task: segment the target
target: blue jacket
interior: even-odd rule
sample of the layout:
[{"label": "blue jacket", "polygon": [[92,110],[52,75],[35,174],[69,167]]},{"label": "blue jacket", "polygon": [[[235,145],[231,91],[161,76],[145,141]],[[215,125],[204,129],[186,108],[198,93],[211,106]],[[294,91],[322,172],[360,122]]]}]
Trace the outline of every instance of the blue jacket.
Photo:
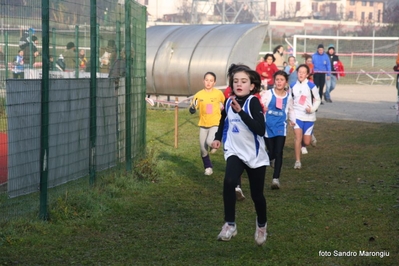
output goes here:
[{"label": "blue jacket", "polygon": [[326,72],[327,76],[330,76],[331,74],[331,65],[330,60],[328,56],[324,51],[322,55],[317,52],[312,55],[312,59],[314,66],[314,71],[317,72],[321,72],[319,71]]}]

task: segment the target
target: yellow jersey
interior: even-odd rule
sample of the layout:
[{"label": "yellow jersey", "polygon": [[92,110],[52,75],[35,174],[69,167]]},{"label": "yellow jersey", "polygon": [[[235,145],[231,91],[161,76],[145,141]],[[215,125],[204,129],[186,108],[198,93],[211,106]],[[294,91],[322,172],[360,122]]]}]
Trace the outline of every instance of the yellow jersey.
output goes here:
[{"label": "yellow jersey", "polygon": [[213,88],[210,90],[203,89],[195,94],[192,101],[191,105],[195,105],[195,106],[199,111],[199,121],[198,126],[203,127],[209,127],[218,126],[220,121],[221,115],[221,110],[225,100],[224,94],[220,90]]}]

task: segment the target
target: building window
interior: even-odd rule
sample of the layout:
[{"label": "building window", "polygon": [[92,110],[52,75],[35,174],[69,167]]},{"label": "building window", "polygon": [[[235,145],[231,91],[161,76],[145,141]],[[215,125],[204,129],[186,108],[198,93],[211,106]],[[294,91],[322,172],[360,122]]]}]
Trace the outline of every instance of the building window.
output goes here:
[{"label": "building window", "polygon": [[371,1],[369,2],[369,6],[373,6],[373,3],[375,2]]},{"label": "building window", "polygon": [[354,17],[354,12],[353,11],[349,11],[348,17],[349,19],[353,19]]},{"label": "building window", "polygon": [[370,12],[368,18],[370,20],[374,19],[373,18],[373,14],[374,13]]},{"label": "building window", "polygon": [[276,17],[276,2],[271,2],[270,16],[272,17]]},{"label": "building window", "polygon": [[362,1],[362,6],[367,6],[367,1]]},{"label": "building window", "polygon": [[365,12],[361,12],[361,20],[364,21],[365,17]]},{"label": "building window", "polygon": [[354,0],[350,0],[350,5],[355,5],[355,1]]},{"label": "building window", "polygon": [[144,5],[148,6],[149,2],[149,0],[145,0],[144,3]]},{"label": "building window", "polygon": [[378,10],[378,16],[377,21],[380,22],[381,22],[381,10]]},{"label": "building window", "polygon": [[301,9],[301,2],[296,2],[296,11],[300,11]]}]

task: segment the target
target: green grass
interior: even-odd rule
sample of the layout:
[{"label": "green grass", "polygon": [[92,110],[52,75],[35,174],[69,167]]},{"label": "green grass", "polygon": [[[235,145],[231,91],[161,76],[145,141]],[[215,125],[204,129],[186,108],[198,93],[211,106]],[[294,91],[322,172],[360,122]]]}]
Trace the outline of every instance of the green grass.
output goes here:
[{"label": "green grass", "polygon": [[[281,180],[282,189],[275,191],[270,190],[271,170],[267,168],[265,193],[268,205],[268,238],[265,246],[257,247],[253,238],[256,216],[250,196],[247,177],[243,175],[243,190],[248,199],[237,203],[237,215],[238,235],[229,242],[217,242],[216,238],[223,224],[222,188],[225,164],[221,150],[211,156],[214,166],[214,175],[204,177],[198,144],[197,115],[189,115],[186,109],[179,112],[179,135],[178,149],[174,148],[174,111],[149,110],[147,121],[148,156],[138,164],[140,175],[127,175],[122,171],[100,176],[94,188],[82,191],[75,187],[58,196],[57,201],[50,203],[50,222],[42,222],[29,218],[8,221],[0,224],[0,265],[250,265],[397,265],[399,258],[399,151],[398,124],[387,124],[319,119],[316,123],[315,133],[318,139],[318,147],[308,147],[309,154],[302,157],[302,170],[294,170],[293,135],[291,129],[286,142]],[[359,251],[390,252],[385,258],[359,256]],[[334,252],[357,252],[357,257],[334,256]],[[331,252],[331,256],[319,256],[319,251]]]}]

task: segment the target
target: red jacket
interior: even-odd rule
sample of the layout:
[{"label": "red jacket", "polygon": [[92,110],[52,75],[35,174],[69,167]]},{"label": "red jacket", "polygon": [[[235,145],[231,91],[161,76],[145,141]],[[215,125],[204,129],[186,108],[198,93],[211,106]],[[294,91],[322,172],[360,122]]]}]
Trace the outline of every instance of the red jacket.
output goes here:
[{"label": "red jacket", "polygon": [[[265,62],[260,62],[256,67],[256,72],[261,76],[261,80],[267,79],[268,81],[268,85],[273,85],[274,83],[274,74],[279,70],[275,64],[273,63],[269,65]],[[267,77],[261,75],[264,71],[267,75]]]}]

